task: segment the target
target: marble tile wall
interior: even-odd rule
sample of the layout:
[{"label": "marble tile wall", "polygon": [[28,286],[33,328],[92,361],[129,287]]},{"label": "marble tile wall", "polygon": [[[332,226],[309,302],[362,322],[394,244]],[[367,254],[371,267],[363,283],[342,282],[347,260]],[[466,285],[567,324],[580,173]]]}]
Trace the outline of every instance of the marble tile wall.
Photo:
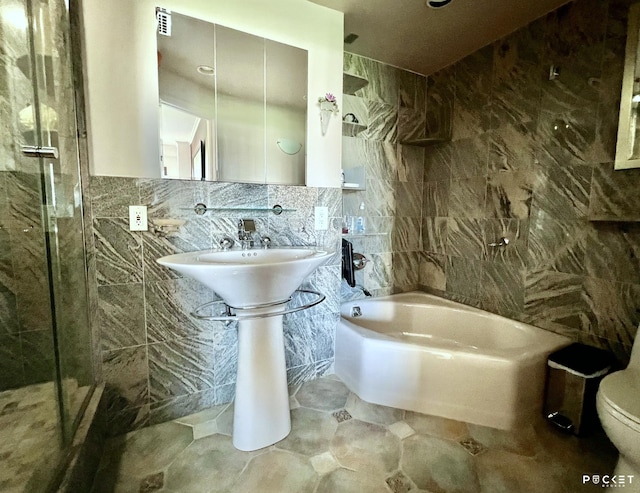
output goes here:
[{"label": "marble tile wall", "polygon": [[[212,291],[156,263],[157,258],[169,254],[217,247],[223,236],[237,237],[237,219],[249,217],[255,218],[258,234],[270,236],[274,245],[316,245],[337,251],[340,240],[340,189],[139,179],[107,177],[91,177],[91,191],[98,305],[97,320],[101,337],[103,372],[109,404],[110,432],[115,434],[180,417],[214,405],[233,400],[237,358],[237,333],[235,325],[196,320],[188,313],[201,304],[215,299]],[[288,379],[291,386],[332,372],[335,331],[339,316],[340,255],[336,255],[306,280],[305,285],[327,294],[327,300],[313,309],[285,316],[284,325]],[[277,204],[295,210],[278,216],[262,212],[210,211],[199,217],[192,209],[199,201],[213,208],[266,208]],[[134,204],[147,205],[150,230],[146,232],[130,232],[128,228],[128,206]],[[185,220],[178,234],[166,236],[155,234],[154,220],[164,218]],[[314,206],[329,207],[330,230],[314,231]]]},{"label": "marble tile wall", "polygon": [[[422,249],[422,222],[421,215],[423,188],[424,148],[402,145],[404,141],[425,136],[427,81],[426,77],[346,52],[344,58],[344,71],[367,79],[369,84],[352,95],[343,95],[344,106],[343,113],[353,112],[360,122],[367,125],[367,129],[353,136],[343,135],[343,168],[365,165],[366,173],[366,191],[344,190],[342,194],[343,204],[343,216],[357,217],[361,215],[360,204],[365,203],[366,235],[348,235],[347,239],[353,243],[354,251],[362,253],[371,261],[364,269],[356,272],[356,282],[375,295],[384,295],[392,292],[416,289],[419,284],[419,261]],[[363,297],[361,289],[352,289],[342,281],[342,299]]]},{"label": "marble tile wall", "polygon": [[[571,336],[576,340],[610,349],[625,364],[640,320],[640,224],[615,220],[640,220],[638,189],[640,170],[613,171],[619,100],[624,58],[628,1],[576,0],[430,77],[429,92],[453,94],[452,141],[426,148],[423,205],[423,250],[419,281],[426,289],[487,310]],[[488,245],[504,236],[510,240],[509,246],[493,248]],[[548,75],[551,64],[560,67],[560,77],[550,81]]]}]

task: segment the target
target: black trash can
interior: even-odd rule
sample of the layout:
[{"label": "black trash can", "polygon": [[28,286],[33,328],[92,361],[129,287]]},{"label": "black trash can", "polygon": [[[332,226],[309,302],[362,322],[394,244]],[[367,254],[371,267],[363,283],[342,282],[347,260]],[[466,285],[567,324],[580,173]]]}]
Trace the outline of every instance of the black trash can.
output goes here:
[{"label": "black trash can", "polygon": [[548,421],[565,432],[580,435],[588,434],[598,422],[595,399],[599,384],[602,378],[609,373],[614,360],[612,355],[607,351],[579,343],[575,343],[551,354],[548,359],[548,371],[545,397],[544,414]]}]

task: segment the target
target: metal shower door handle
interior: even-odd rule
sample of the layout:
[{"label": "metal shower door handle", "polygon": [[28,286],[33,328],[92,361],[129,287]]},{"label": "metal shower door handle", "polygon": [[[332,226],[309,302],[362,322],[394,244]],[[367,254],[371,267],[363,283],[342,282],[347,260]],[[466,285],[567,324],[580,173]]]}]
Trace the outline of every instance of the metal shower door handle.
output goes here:
[{"label": "metal shower door handle", "polygon": [[55,147],[28,146],[24,145],[21,148],[23,155],[30,157],[58,159],[59,157],[59,150]]}]

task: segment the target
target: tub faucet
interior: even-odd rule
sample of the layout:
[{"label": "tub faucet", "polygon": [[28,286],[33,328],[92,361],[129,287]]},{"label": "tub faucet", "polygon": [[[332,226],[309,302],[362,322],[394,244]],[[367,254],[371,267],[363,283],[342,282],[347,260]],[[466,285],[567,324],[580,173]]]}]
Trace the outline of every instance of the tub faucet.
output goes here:
[{"label": "tub faucet", "polygon": [[253,219],[239,219],[238,224],[238,238],[240,242],[242,250],[246,250],[251,248],[253,241],[252,234],[256,231],[255,222]]},{"label": "tub faucet", "polygon": [[509,245],[510,241],[509,239],[505,237],[501,237],[498,241],[489,243],[488,246],[493,248],[498,247],[505,247]]}]

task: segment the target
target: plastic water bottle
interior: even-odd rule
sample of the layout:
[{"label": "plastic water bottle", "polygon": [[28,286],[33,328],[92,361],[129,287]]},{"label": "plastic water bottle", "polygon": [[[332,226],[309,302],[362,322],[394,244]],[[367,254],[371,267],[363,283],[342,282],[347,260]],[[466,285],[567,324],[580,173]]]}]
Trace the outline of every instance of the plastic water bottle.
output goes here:
[{"label": "plastic water bottle", "polygon": [[356,234],[365,234],[365,228],[366,230],[365,221],[365,203],[363,202],[362,201],[359,207],[359,216],[357,217],[356,224]]}]

